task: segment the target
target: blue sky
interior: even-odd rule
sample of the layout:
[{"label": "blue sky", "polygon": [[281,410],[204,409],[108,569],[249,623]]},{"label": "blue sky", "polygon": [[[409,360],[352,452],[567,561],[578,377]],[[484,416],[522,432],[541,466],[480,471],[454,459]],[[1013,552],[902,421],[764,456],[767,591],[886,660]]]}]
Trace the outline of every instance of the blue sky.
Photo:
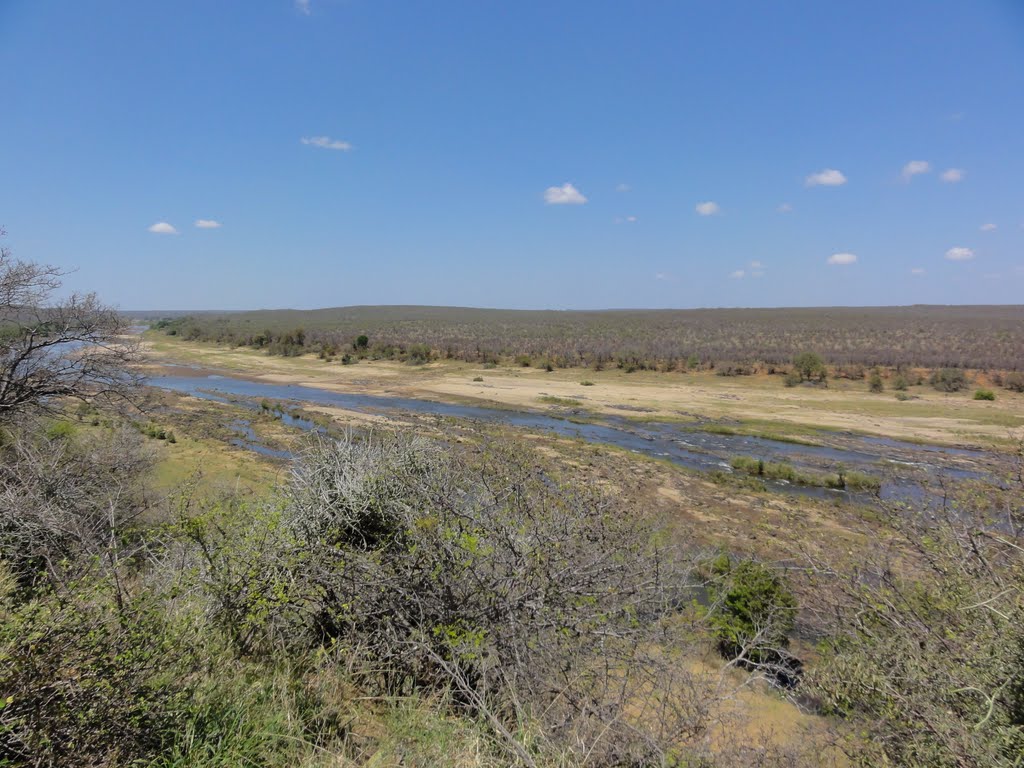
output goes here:
[{"label": "blue sky", "polygon": [[1024,296],[1024,2],[1013,0],[618,2],[396,2],[389,0],[177,0],[163,3],[92,0],[0,0],[0,223],[16,256],[77,270],[66,281],[127,309],[299,307],[402,303],[545,308],[1021,303]]}]

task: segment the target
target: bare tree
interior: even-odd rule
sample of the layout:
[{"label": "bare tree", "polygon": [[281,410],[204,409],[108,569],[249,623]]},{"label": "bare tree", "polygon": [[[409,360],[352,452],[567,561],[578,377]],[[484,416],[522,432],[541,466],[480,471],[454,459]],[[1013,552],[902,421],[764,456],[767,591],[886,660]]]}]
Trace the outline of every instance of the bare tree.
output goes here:
[{"label": "bare tree", "polygon": [[55,267],[15,259],[8,248],[0,248],[0,421],[9,421],[16,413],[28,410],[55,410],[64,397],[87,399],[115,395],[124,396],[138,381],[129,368],[136,356],[136,346],[123,337],[127,329],[126,322],[116,311],[100,302],[94,294],[74,294],[62,299],[54,299],[64,273]]}]

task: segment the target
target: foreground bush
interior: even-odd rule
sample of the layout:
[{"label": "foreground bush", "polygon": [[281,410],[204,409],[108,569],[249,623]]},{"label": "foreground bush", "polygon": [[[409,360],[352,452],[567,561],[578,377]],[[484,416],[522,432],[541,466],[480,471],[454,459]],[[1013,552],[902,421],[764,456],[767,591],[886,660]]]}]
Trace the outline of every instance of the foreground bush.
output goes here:
[{"label": "foreground bush", "polygon": [[512,745],[511,733],[524,722],[538,723],[547,736],[615,762],[652,759],[706,731],[709,716],[698,679],[675,661],[680,645],[671,624],[686,585],[686,576],[651,531],[588,490],[563,485],[534,469],[527,456],[506,447],[492,447],[473,457],[453,453],[447,446],[419,439],[377,438],[364,443],[317,440],[298,463],[283,514],[284,524],[307,557],[295,577],[303,594],[312,596],[303,632],[348,659],[360,658],[373,673],[366,681],[393,695],[425,690],[451,691],[457,703],[484,718]]},{"label": "foreground bush", "polygon": [[915,556],[915,569],[896,568],[883,546],[851,575],[818,563],[822,615],[832,617],[834,635],[823,647],[824,656],[810,674],[811,689],[831,712],[840,715],[866,738],[848,740],[848,753],[853,765],[1018,766],[1024,762],[1024,552],[1020,547],[1024,490],[1020,483],[995,497],[963,497],[946,510],[917,513],[907,509],[894,510],[890,520],[894,550]]},{"label": "foreground bush", "polygon": [[101,582],[95,586],[77,585],[60,600],[48,595],[17,605],[8,593],[0,609],[0,765],[95,765],[126,764],[169,746],[183,720],[183,710],[188,698],[188,679],[172,629],[156,605],[146,599],[120,600],[109,586]]}]

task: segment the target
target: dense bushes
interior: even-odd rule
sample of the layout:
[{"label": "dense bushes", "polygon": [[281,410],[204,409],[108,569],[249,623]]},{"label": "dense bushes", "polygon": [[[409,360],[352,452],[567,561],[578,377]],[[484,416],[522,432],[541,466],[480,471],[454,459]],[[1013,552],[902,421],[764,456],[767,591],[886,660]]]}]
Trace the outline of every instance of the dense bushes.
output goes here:
[{"label": "dense bushes", "polygon": [[[673,613],[687,581],[678,564],[655,544],[650,530],[609,509],[606,501],[585,490],[562,485],[536,472],[523,453],[496,445],[471,461],[425,439],[377,439],[367,443],[316,441],[296,469],[282,520],[305,556],[295,580],[302,592],[315,596],[305,612],[310,619],[303,629],[313,643],[328,644],[351,660],[359,657],[374,674],[366,681],[393,695],[427,689],[451,691],[462,705],[512,730],[534,721],[565,746],[584,744],[596,754],[633,758],[663,754],[675,740],[691,738],[706,727],[690,674],[665,661],[676,642],[663,624]],[[647,708],[651,695],[675,713],[654,719]]]},{"label": "dense bushes", "polygon": [[189,669],[182,658],[188,643],[180,643],[165,614],[145,595],[132,598],[117,593],[108,581],[90,575],[89,581],[65,585],[62,597],[44,593],[25,602],[14,602],[10,594],[0,596],[0,704],[0,750],[0,764],[63,765],[90,765],[127,764],[169,747],[182,723],[189,694]]}]

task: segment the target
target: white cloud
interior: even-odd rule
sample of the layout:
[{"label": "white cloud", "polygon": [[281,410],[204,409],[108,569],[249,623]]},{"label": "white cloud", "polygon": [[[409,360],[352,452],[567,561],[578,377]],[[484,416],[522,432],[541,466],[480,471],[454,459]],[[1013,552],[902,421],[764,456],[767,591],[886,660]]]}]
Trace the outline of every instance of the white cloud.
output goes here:
[{"label": "white cloud", "polygon": [[164,221],[160,221],[151,225],[148,229],[149,232],[159,234],[178,234],[178,230],[170,224]]},{"label": "white cloud", "polygon": [[221,223],[215,220],[199,219],[194,222],[195,227],[202,229],[214,229],[222,227]]},{"label": "white cloud", "polygon": [[637,217],[630,215],[632,216],[627,216],[625,220],[629,223],[634,223],[637,221]]},{"label": "white cloud", "polygon": [[805,185],[809,187],[818,186],[841,186],[847,182],[847,178],[840,171],[833,169],[825,169],[819,172],[809,175],[805,181]]},{"label": "white cloud", "polygon": [[294,0],[295,8],[301,13],[305,15],[310,15],[311,11],[311,0]]},{"label": "white cloud", "polygon": [[659,272],[654,275],[656,280],[661,281],[675,281],[675,276],[670,273],[664,272]]},{"label": "white cloud", "polygon": [[913,275],[922,275],[926,274],[926,270],[923,268],[917,267],[911,269],[910,272]]},{"label": "white cloud", "polygon": [[943,182],[952,183],[956,183],[962,181],[966,173],[963,169],[951,168],[943,172],[940,177]]},{"label": "white cloud", "polygon": [[753,269],[763,269],[763,263],[757,260],[755,260],[750,262],[749,266]]},{"label": "white cloud", "polygon": [[857,262],[858,258],[855,254],[849,253],[837,253],[830,256],[826,262],[830,265],[849,265]]},{"label": "white cloud", "polygon": [[327,136],[315,136],[313,137],[304,137],[300,139],[301,143],[307,145],[319,148],[342,151],[349,151],[353,148],[352,144],[346,141],[333,139]]},{"label": "white cloud", "polygon": [[989,222],[982,225],[979,229],[983,232],[989,232],[993,231],[997,229],[997,224]]},{"label": "white cloud", "polygon": [[913,176],[928,173],[931,169],[929,161],[913,160],[905,164],[902,170],[901,175],[905,181],[909,181]]},{"label": "white cloud", "polygon": [[622,193],[631,191],[631,185],[624,183],[619,183],[616,187],[616,191]]},{"label": "white cloud", "polygon": [[636,223],[638,219],[633,215],[622,217],[618,216],[614,218],[614,223],[618,224],[627,223]]},{"label": "white cloud", "polygon": [[739,269],[741,270],[736,270],[730,273],[729,277],[733,279],[743,279],[745,276],[745,270]]},{"label": "white cloud", "polygon": [[587,203],[587,198],[570,183],[567,182],[560,187],[556,186],[549,187],[545,190],[544,197],[547,204],[558,205],[579,205]]},{"label": "white cloud", "polygon": [[788,213],[793,211],[793,207],[789,202],[784,202],[779,205],[776,210],[780,213]]},{"label": "white cloud", "polygon": [[954,261],[964,261],[973,259],[975,254],[972,249],[964,247],[953,247],[946,251],[945,256],[946,259]]},{"label": "white cloud", "polygon": [[702,216],[709,216],[721,214],[721,210],[718,204],[712,201],[698,203],[695,207],[695,209],[698,214]]}]

